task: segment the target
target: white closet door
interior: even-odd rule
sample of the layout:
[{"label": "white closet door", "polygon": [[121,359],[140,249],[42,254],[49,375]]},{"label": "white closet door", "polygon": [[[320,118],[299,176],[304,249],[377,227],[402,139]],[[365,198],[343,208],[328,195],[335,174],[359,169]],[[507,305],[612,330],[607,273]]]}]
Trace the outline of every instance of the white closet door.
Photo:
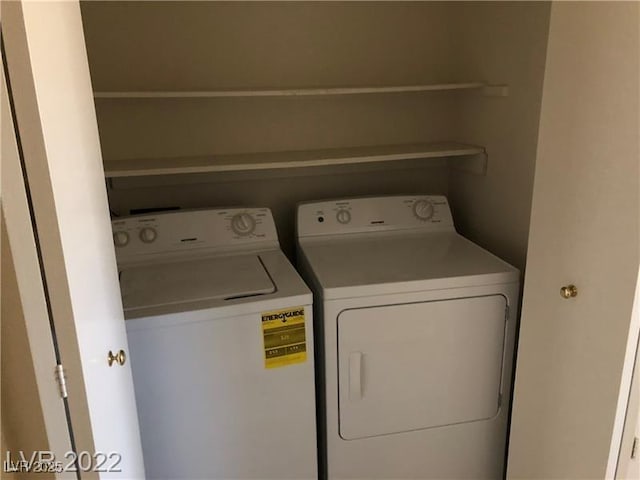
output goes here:
[{"label": "white closet door", "polygon": [[506,314],[506,299],[500,295],[344,310],[338,317],[338,335],[340,436],[347,440],[489,419],[499,412]]},{"label": "white closet door", "polygon": [[[26,331],[28,349],[21,352],[21,356],[5,357],[3,352],[3,368],[13,368],[16,362],[33,368],[34,377],[22,378],[15,374],[10,376],[15,381],[34,382],[37,398],[19,398],[15,395],[3,396],[3,402],[16,401],[9,409],[22,414],[10,420],[12,427],[19,430],[18,439],[8,438],[14,462],[18,460],[16,451],[24,448],[23,441],[31,441],[32,446],[50,451],[57,458],[63,459],[66,452],[71,451],[71,438],[68,428],[64,402],[53,374],[57,364],[56,354],[50,326],[36,245],[33,232],[23,176],[17,147],[17,143],[3,69],[0,104],[1,108],[1,140],[2,178],[0,184],[3,193],[1,215],[8,242],[2,245],[2,264],[15,272],[15,290],[8,289],[3,282],[2,301],[5,302],[5,294],[10,295],[8,305],[19,305],[19,309],[8,307],[3,303],[2,318],[3,332],[7,325],[9,331],[17,331],[17,324]],[[28,417],[39,418],[40,414],[34,410],[41,411],[43,425],[28,421]],[[72,472],[61,472],[56,478],[76,478]],[[4,465],[4,471],[11,469],[11,465]],[[36,444],[45,439],[47,444]],[[31,452],[24,452],[28,458]]]},{"label": "white closet door", "polygon": [[[617,402],[629,369],[624,368],[634,355],[627,347],[630,336],[637,336],[637,327],[632,327],[631,314],[639,262],[639,100],[640,79],[639,4],[635,2],[554,2],[552,7],[539,136],[536,171],[518,353],[508,463],[508,478],[547,479],[600,479],[613,476],[607,469],[617,416]],[[564,299],[560,294],[561,286],[576,285],[577,296]]]},{"label": "white closet door", "polygon": [[[37,247],[41,256],[46,290],[61,360],[66,374],[71,424],[81,467],[90,470],[81,478],[144,478],[144,472],[130,363],[108,365],[108,352],[128,351],[110,224],[98,133],[78,1],[24,2],[2,2],[2,31],[8,67],[8,82],[14,103],[22,157],[26,168],[27,188],[32,204]],[[96,472],[96,460],[101,463],[101,472]],[[52,368],[48,379],[55,382]]]}]

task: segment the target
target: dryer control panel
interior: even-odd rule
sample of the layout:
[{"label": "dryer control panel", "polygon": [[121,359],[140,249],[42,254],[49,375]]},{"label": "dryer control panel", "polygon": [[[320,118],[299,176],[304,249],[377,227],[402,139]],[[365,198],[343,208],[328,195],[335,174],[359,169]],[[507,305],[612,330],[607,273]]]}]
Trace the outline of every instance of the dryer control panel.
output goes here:
[{"label": "dryer control panel", "polygon": [[227,250],[279,247],[277,234],[271,211],[267,208],[225,208],[220,209],[192,210],[165,212],[154,214],[123,217],[112,220],[113,240],[115,245],[118,264],[155,257],[159,259],[165,257],[169,258],[197,251],[199,256]]},{"label": "dryer control panel", "polygon": [[456,231],[446,197],[433,195],[414,195],[412,196],[393,196],[353,198],[302,204],[298,206],[297,217],[297,229],[299,237],[401,230],[411,230]]}]

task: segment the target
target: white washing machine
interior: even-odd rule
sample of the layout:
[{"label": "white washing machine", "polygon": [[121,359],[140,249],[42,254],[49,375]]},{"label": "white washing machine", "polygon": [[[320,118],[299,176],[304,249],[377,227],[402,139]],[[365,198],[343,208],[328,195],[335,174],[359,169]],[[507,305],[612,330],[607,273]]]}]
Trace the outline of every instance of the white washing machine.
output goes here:
[{"label": "white washing machine", "polygon": [[117,257],[147,478],[236,479],[317,479],[314,361],[311,293],[280,249],[272,214],[265,208],[184,211],[123,218],[112,221]]},{"label": "white washing machine", "polygon": [[317,367],[320,373],[319,391],[321,475],[333,479],[503,479],[519,282],[519,271],[457,233],[445,196],[391,196],[327,201],[299,205],[297,216],[299,269],[312,286],[315,295]]}]

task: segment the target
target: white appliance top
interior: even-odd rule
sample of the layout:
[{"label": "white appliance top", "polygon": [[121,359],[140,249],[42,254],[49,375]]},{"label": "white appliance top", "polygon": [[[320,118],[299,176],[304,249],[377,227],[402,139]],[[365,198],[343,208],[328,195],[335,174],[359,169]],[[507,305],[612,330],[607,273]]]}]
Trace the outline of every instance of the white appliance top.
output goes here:
[{"label": "white appliance top", "polygon": [[447,199],[442,196],[394,196],[337,200],[299,205],[298,211],[298,238],[303,259],[313,272],[325,299],[377,295],[409,291],[417,291],[516,282],[520,279],[518,270],[460,235],[455,230]]},{"label": "white appliance top", "polygon": [[[174,313],[197,309],[234,306],[236,313],[239,305],[245,304],[245,311],[252,302],[261,301],[268,302],[297,295],[299,299],[290,299],[293,303],[306,304],[311,303],[309,290],[279,248],[277,235],[272,215],[268,208],[228,208],[218,209],[180,211],[119,218],[112,221],[113,235],[120,272],[120,284],[124,311],[127,318]],[[269,309],[268,304],[250,307]]]}]

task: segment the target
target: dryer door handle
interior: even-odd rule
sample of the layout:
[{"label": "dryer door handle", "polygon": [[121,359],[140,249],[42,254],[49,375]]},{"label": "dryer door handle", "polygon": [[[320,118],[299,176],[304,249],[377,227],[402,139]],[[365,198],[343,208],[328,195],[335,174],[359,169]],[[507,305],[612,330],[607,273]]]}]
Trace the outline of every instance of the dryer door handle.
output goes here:
[{"label": "dryer door handle", "polygon": [[352,401],[356,401],[362,399],[362,359],[363,355],[362,352],[351,352],[349,355],[349,399]]}]

